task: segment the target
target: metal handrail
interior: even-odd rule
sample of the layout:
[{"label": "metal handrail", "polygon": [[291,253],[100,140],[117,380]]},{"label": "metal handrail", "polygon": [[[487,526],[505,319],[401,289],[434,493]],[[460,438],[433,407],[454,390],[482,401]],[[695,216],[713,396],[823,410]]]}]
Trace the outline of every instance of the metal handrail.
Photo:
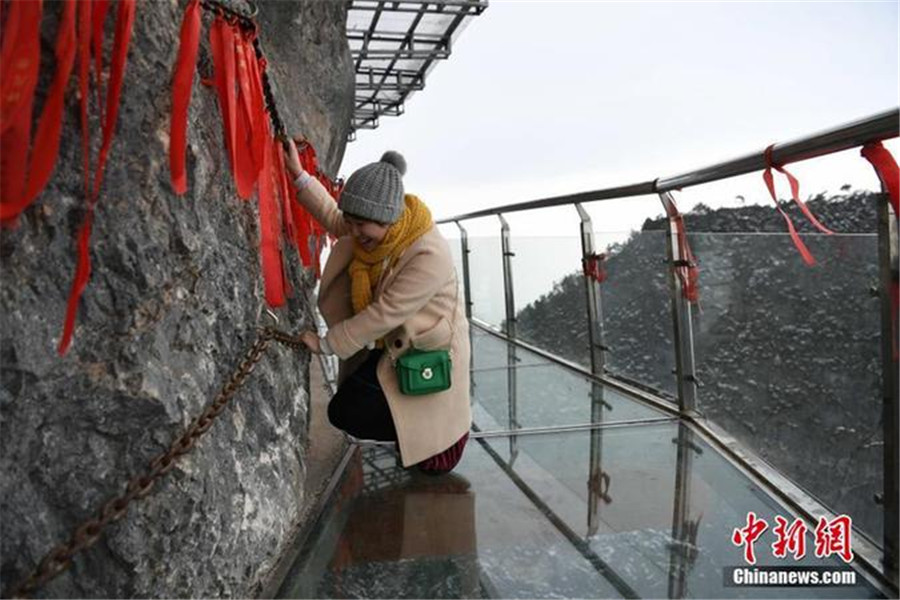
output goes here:
[{"label": "metal handrail", "polygon": [[[581,216],[583,266],[594,256],[593,230],[581,203],[654,194],[659,196],[668,214],[667,248],[676,368],[674,372],[678,387],[678,405],[676,414],[686,422],[698,427],[702,417],[696,410],[696,389],[699,385],[695,372],[691,304],[685,301],[683,283],[674,274],[686,261],[678,242],[678,213],[671,196],[672,191],[846,150],[900,135],[900,108],[895,108],[792,141],[775,144],[764,150],[679,175],[635,184],[494,207],[439,220],[438,224],[456,223],[461,232],[463,270],[466,274],[467,308],[469,291],[468,272],[468,239],[461,221],[494,215],[500,218],[507,323],[513,331],[507,332],[510,349],[508,360],[510,430],[516,428],[515,345],[524,345],[516,336],[509,226],[503,216],[508,213],[573,204]],[[878,226],[882,339],[884,408],[884,503],[886,513],[894,515],[893,521],[885,517],[882,550],[875,546],[860,555],[865,566],[896,590],[897,580],[898,541],[896,528],[897,500],[897,466],[900,456],[897,442],[897,366],[891,359],[892,345],[897,335],[896,322],[892,317],[890,295],[897,276],[896,248],[898,244],[894,213],[890,207],[886,182],[882,180]],[[720,450],[733,453],[740,464],[752,471],[757,461],[752,452],[744,453],[726,436],[711,427],[708,432]],[[602,318],[595,298],[589,292],[586,296],[588,324],[602,340]],[[595,347],[595,340],[591,339],[591,375],[602,380],[607,376],[603,356],[604,346]],[[800,506],[793,496],[799,488],[790,483],[787,495],[779,488],[776,495],[801,513],[811,523],[817,521],[808,506]],[[760,469],[757,474],[771,487],[782,487],[791,480],[781,477],[773,483],[772,474]],[[592,447],[591,478],[595,468],[600,472],[600,456]],[[585,268],[583,274],[588,291],[595,284],[593,275]],[[510,466],[516,455],[515,436],[510,436]],[[670,595],[679,596],[678,580],[670,580]],[[673,526],[673,539],[680,539],[682,533]],[[663,412],[671,412],[674,407],[665,407]],[[589,508],[589,528],[593,517]],[[592,423],[599,421],[592,412]]]},{"label": "metal handrail", "polygon": [[[439,220],[438,224],[535,209],[660,193],[711,182],[757,171],[766,168],[765,151],[761,150],[744,156],[675,176],[656,179],[640,183],[511,204],[481,210]],[[782,165],[845,150],[871,142],[898,137],[900,133],[900,108],[893,108],[871,116],[791,141],[775,144],[771,154],[773,163]]]}]

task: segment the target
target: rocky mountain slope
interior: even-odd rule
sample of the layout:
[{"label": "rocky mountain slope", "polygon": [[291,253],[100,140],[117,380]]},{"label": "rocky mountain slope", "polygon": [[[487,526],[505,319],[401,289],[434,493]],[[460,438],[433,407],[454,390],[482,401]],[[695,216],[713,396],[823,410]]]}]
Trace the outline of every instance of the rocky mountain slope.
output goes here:
[{"label": "rocky mountain slope", "polygon": [[[805,235],[804,239],[819,263],[813,268],[805,266],[784,231],[783,218],[770,206],[712,210],[699,205],[685,217],[692,247],[700,266],[700,305],[693,313],[700,410],[836,510],[852,514],[856,524],[880,539],[882,514],[873,496],[881,491],[882,468],[879,303],[872,291],[877,284],[876,197],[864,191],[829,197],[819,196],[808,203],[813,212],[839,236]],[[674,394],[671,310],[665,269],[664,220],[649,220],[625,243],[611,249],[607,265],[608,278],[600,287],[609,370]],[[583,364],[589,364],[582,274],[574,273],[562,278],[550,293],[523,309],[518,316],[519,335],[527,340]],[[795,208],[788,212],[803,234],[814,231]]]}]

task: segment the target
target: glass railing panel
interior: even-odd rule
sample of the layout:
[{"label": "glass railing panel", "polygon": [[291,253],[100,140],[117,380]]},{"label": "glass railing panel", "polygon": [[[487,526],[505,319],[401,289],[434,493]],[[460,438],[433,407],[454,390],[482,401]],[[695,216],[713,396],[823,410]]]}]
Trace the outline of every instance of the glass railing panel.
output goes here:
[{"label": "glass railing panel", "polygon": [[472,316],[500,330],[506,320],[502,256],[499,221],[495,216],[487,219],[476,219],[463,223],[469,230],[469,254],[471,298],[473,303]]},{"label": "glass railing panel", "polygon": [[562,236],[538,236],[516,237],[514,264],[516,276],[514,283],[517,314],[517,337],[523,341],[590,368],[587,312],[581,265],[581,241],[577,235]]},{"label": "glass railing panel", "polygon": [[675,367],[670,294],[666,268],[666,240],[664,231],[647,231],[646,224],[664,213],[658,195],[645,195],[636,197],[610,200],[587,204],[586,208],[592,219],[596,252],[605,254],[605,280],[600,284],[601,306],[606,354],[606,368],[612,374],[650,387],[665,395],[675,397],[676,387],[673,372]]},{"label": "glass railing panel", "polygon": [[473,419],[479,429],[489,431],[542,427],[561,426],[667,417],[665,413],[643,404],[615,390],[556,364],[534,364],[529,352],[514,347],[515,358],[523,357],[513,368],[473,369],[472,376]]},{"label": "glass railing panel", "polygon": [[601,301],[607,369],[611,374],[646,385],[672,396],[677,392],[674,378],[675,358],[673,346],[671,296],[666,269],[666,235],[658,230],[626,233],[595,232],[597,248],[608,256],[605,262],[606,278],[600,286]]},{"label": "glass railing panel", "polygon": [[460,282],[463,278],[460,230],[454,223],[437,225],[438,229],[446,240],[448,244],[453,262],[455,268],[459,274]]},{"label": "glass railing panel", "polygon": [[[729,587],[724,585],[725,568],[745,566],[742,547],[731,543],[732,531],[745,526],[749,511],[769,523],[769,529],[754,546],[758,566],[809,566],[839,568],[845,564],[836,556],[818,559],[810,549],[804,559],[774,557],[771,546],[776,515],[793,522],[791,513],[686,427],[673,422],[560,433],[485,438],[481,441],[505,472],[541,504],[550,518],[561,521],[572,534],[583,540],[616,581],[637,597],[693,597],[814,598],[883,597],[857,572],[856,585],[848,587]],[[812,548],[812,530],[806,543]],[[679,459],[679,444],[685,448]]]},{"label": "glass railing panel", "polygon": [[[788,235],[781,233],[738,234],[692,233],[687,237],[699,265],[700,306],[693,318],[697,375],[703,384],[698,393],[698,409],[755,452],[837,512],[852,515],[853,523],[880,543],[884,511],[874,498],[882,491],[883,471],[882,403],[880,349],[881,323],[877,293],[878,279],[877,235],[871,234],[801,235],[817,262],[813,268],[804,264]],[[829,214],[838,229],[837,206],[812,205],[824,220]]]},{"label": "glass railing panel", "polygon": [[571,281],[571,275],[581,274],[581,258],[582,254],[578,213],[572,205],[506,214],[512,236],[515,305],[517,317],[517,337],[521,340],[588,367],[591,363],[582,361],[588,350],[587,315],[584,294],[579,297],[563,293],[560,286]]}]

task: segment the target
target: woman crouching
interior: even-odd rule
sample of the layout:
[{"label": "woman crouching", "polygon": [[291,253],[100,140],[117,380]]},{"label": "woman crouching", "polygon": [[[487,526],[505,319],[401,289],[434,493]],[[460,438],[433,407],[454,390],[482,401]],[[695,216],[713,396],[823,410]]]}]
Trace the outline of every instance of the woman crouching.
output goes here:
[{"label": "woman crouching", "polygon": [[[322,272],[318,304],[329,330],[322,339],[314,332],[304,332],[302,341],[315,353],[336,354],[341,360],[337,392],[328,405],[330,423],[357,438],[397,442],[403,467],[417,465],[420,470],[437,474],[451,471],[461,458],[471,423],[469,395],[469,325],[458,294],[458,281],[448,244],[434,224],[428,207],[414,195],[405,194],[402,179],[407,167],[401,154],[387,151],[380,161],[360,168],[347,179],[337,205],[322,185],[301,168],[296,145],[289,141],[286,157],[301,203],[328,232],[338,238]],[[397,362],[411,362],[413,369],[398,381]]]}]

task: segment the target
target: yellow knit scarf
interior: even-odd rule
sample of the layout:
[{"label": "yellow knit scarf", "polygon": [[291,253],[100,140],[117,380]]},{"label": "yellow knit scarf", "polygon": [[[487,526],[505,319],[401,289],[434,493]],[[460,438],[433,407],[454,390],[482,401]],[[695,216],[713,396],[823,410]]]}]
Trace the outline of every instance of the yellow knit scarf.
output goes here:
[{"label": "yellow knit scarf", "polygon": [[349,266],[351,281],[352,302],[354,313],[358,313],[371,303],[375,287],[379,281],[385,269],[392,268],[405,250],[431,228],[433,223],[430,211],[425,204],[414,195],[408,194],[404,198],[406,207],[399,220],[391,225],[385,237],[379,245],[371,252],[367,251],[354,241],[353,258]]}]

